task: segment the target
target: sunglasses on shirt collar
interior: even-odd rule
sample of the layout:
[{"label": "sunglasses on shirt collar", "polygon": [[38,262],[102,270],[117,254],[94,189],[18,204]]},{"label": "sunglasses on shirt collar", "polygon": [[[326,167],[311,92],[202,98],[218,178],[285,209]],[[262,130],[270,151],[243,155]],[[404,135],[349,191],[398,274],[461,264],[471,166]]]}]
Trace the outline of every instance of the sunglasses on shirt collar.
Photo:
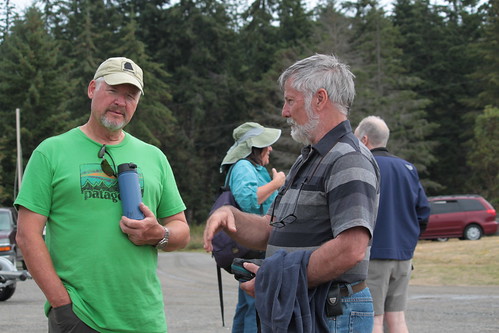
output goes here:
[{"label": "sunglasses on shirt collar", "polygon": [[[106,148],[106,147],[105,143],[100,149],[98,153],[98,157],[101,158],[101,168],[105,174],[109,176],[110,177],[117,177],[117,175],[115,171],[116,168],[114,160]],[[113,164],[113,168],[104,156],[106,154],[110,157]]]}]

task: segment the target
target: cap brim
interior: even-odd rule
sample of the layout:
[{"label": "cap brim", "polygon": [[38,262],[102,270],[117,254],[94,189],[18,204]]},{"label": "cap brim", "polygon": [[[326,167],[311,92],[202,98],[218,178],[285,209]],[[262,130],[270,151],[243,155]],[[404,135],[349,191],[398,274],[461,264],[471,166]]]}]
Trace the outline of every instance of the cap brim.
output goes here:
[{"label": "cap brim", "polygon": [[105,81],[108,85],[130,84],[131,84],[135,86],[140,90],[142,94],[144,94],[142,86],[139,80],[133,76],[125,73],[114,73],[112,74],[108,74],[103,77]]}]

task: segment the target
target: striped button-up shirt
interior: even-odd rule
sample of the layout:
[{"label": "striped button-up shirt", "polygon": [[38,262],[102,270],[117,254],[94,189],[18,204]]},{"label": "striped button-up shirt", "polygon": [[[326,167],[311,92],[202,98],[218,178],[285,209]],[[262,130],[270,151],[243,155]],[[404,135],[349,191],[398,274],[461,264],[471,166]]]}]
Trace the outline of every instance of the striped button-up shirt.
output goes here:
[{"label": "striped button-up shirt", "polygon": [[[315,249],[324,243],[338,236],[341,232],[354,227],[366,227],[372,237],[377,212],[379,197],[379,171],[376,161],[370,152],[353,134],[348,120],[341,123],[324,136],[316,145],[305,147],[288,174],[285,185],[280,189],[279,194],[268,212],[276,226],[270,236],[267,249],[267,257],[281,249],[290,251]],[[370,248],[368,248],[364,260],[335,280],[335,282],[353,283],[367,278],[367,274]],[[282,223],[275,223],[282,220]]]}]

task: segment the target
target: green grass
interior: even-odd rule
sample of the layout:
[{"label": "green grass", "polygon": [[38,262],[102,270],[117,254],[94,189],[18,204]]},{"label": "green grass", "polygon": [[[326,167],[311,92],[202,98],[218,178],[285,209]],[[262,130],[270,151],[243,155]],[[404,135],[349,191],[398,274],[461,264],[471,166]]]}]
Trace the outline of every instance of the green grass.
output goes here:
[{"label": "green grass", "polygon": [[[451,239],[447,242],[425,241],[420,241],[417,245],[413,261],[414,271],[412,272],[411,285],[422,285],[437,286],[450,285],[457,286],[480,285],[499,285],[499,236],[488,236],[476,241],[466,241],[455,239]],[[189,251],[204,252],[203,245],[203,239],[204,223],[203,225],[191,226],[191,241],[184,251]]]},{"label": "green grass", "polygon": [[499,237],[495,236],[488,236],[476,241],[465,241],[451,238],[448,242],[420,241],[416,249],[413,261],[414,269],[412,275],[411,284],[418,285],[452,285],[456,286],[479,285],[499,285]]},{"label": "green grass", "polygon": [[201,225],[190,225],[190,234],[191,238],[189,243],[187,247],[183,250],[188,251],[203,251],[204,253],[203,244],[203,233],[205,225],[203,224]]}]

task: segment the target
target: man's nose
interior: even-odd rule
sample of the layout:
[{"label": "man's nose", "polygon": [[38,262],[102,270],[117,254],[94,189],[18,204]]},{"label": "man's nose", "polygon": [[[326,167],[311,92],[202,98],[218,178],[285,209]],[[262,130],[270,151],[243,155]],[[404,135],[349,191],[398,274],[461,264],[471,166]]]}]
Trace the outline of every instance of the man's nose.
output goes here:
[{"label": "man's nose", "polygon": [[115,99],[115,102],[117,105],[124,106],[126,105],[126,96],[121,94],[118,94]]},{"label": "man's nose", "polygon": [[285,103],[282,108],[282,112],[281,113],[282,117],[287,118],[291,117],[290,116],[289,108],[287,107],[286,103]]}]

